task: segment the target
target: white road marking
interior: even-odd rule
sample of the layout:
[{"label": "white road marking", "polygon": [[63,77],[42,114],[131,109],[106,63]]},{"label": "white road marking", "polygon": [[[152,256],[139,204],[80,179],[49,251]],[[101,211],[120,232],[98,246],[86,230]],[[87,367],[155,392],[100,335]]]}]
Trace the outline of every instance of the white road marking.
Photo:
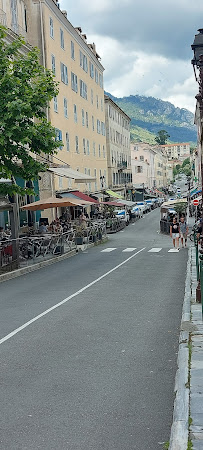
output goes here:
[{"label": "white road marking", "polygon": [[171,249],[167,252],[174,253],[179,253],[179,250],[174,248],[175,249]]},{"label": "white road marking", "polygon": [[66,303],[73,298],[77,296],[81,293],[85,291],[92,286],[125,264],[144,250],[146,249],[144,248],[143,248],[138,251],[116,266],[107,272],[79,290],[73,294],[43,312],[13,331],[1,339],[0,340],[0,344],[1,344],[8,340],[21,331],[50,312],[56,309]]},{"label": "white road marking", "polygon": [[161,248],[153,248],[148,251],[148,252],[152,252],[157,253],[161,251],[163,249]]},{"label": "white road marking", "polygon": [[107,248],[101,251],[102,252],[111,252],[117,249],[115,248]]},{"label": "white road marking", "polygon": [[127,248],[122,251],[123,252],[132,252],[136,250],[136,248]]}]

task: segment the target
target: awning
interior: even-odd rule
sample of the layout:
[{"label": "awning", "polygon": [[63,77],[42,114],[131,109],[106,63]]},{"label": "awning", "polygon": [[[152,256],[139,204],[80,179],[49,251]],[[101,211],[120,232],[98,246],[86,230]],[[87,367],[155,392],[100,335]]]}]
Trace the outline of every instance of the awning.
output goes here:
[{"label": "awning", "polygon": [[132,201],[126,200],[122,200],[121,203],[118,199],[118,203],[119,202],[126,206],[131,207],[135,205],[137,203]]},{"label": "awning", "polygon": [[124,198],[119,194],[111,190],[106,190],[106,193],[110,195],[112,197],[122,199]]},{"label": "awning", "polygon": [[97,200],[95,200],[91,197],[79,191],[70,191],[61,193],[58,194],[63,198],[78,199],[80,199],[87,202],[94,204],[99,203]]},{"label": "awning", "polygon": [[123,202],[110,201],[108,202],[100,202],[101,205],[113,206],[116,207],[114,206],[118,207],[122,207],[124,206]]},{"label": "awning", "polygon": [[82,183],[93,182],[97,179],[91,176],[72,169],[73,168],[65,167],[51,167],[47,170],[54,173],[59,176],[68,178],[73,179],[77,183]]},{"label": "awning", "polygon": [[40,200],[21,207],[22,210],[30,210],[34,211],[47,209],[52,208],[60,207],[77,206],[86,206],[90,204],[89,202],[84,202],[86,201],[78,199],[62,198],[51,197],[49,198]]},{"label": "awning", "polygon": [[164,202],[162,206],[167,206],[174,205],[180,203],[187,203],[187,198],[182,198],[180,199],[170,200],[166,202]]}]

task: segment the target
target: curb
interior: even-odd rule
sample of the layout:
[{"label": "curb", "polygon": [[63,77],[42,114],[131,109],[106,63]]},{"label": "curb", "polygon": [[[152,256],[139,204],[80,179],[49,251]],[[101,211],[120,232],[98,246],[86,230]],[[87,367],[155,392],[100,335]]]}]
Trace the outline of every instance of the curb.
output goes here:
[{"label": "curb", "polygon": [[174,391],[175,395],[173,418],[169,447],[169,450],[187,450],[188,444],[188,429],[189,407],[189,397],[190,391],[188,383],[189,377],[189,350],[188,346],[189,342],[190,318],[191,304],[190,306],[191,296],[191,249],[190,247],[187,265],[187,272],[185,286],[185,291],[182,314],[181,325],[181,330],[179,340],[179,348],[177,361],[178,367],[176,374],[175,385]]},{"label": "curb", "polygon": [[107,242],[108,238],[107,237],[96,243],[85,244],[66,253],[62,255],[58,256],[55,257],[45,261],[41,261],[40,263],[33,264],[32,266],[28,266],[9,272],[0,275],[0,283],[20,276],[34,271],[39,269],[67,259],[75,255],[79,252],[81,251],[85,251],[86,249],[91,248],[95,246],[100,245]]}]

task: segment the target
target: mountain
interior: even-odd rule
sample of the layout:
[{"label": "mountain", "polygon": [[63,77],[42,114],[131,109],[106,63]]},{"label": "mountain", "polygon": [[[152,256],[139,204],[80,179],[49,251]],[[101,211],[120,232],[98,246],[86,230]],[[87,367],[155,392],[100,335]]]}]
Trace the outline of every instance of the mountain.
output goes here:
[{"label": "mountain", "polygon": [[138,95],[120,98],[115,97],[108,93],[106,93],[131,119],[131,137],[134,142],[149,142],[150,144],[155,143],[154,138],[158,132],[162,129],[166,130],[170,136],[170,142],[189,142],[193,145],[196,145],[197,137],[197,132],[196,127],[194,124],[194,117],[193,113],[186,109],[181,109],[168,102],[152,97],[140,96]]}]

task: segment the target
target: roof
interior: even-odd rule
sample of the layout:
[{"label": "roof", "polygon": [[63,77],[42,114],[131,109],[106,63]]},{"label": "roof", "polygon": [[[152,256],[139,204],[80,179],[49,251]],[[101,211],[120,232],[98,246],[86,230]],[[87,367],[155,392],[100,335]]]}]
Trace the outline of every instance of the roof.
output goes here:
[{"label": "roof", "polygon": [[109,102],[108,101],[112,103],[116,108],[120,110],[123,115],[129,119],[130,122],[131,120],[131,119],[118,105],[118,104],[113,101],[112,98],[105,94],[104,96],[105,102]]},{"label": "roof", "polygon": [[160,145],[160,147],[171,147],[178,146],[189,145],[190,147],[190,143],[186,142],[188,143],[181,142],[181,143],[166,144]]}]

